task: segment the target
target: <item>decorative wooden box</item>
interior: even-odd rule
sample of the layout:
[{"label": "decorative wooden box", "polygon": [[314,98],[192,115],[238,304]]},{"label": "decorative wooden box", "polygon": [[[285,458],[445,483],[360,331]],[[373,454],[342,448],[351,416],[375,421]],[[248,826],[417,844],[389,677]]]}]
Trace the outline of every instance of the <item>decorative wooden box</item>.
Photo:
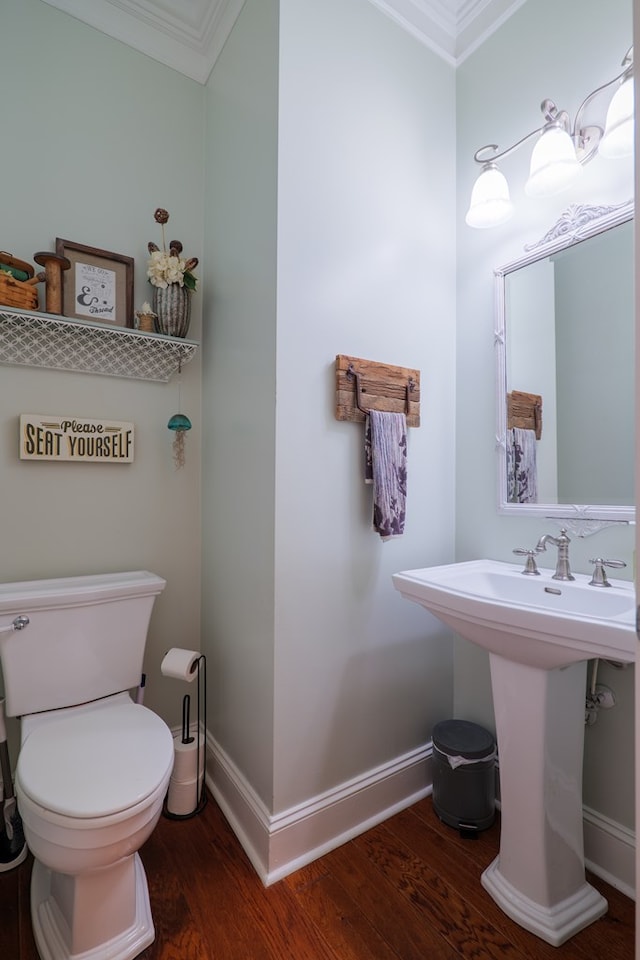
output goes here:
[{"label": "decorative wooden box", "polygon": [[38,311],[38,293],[36,285],[40,280],[40,276],[34,278],[34,268],[29,264],[14,257],[8,253],[0,250],[0,304],[28,311]]}]

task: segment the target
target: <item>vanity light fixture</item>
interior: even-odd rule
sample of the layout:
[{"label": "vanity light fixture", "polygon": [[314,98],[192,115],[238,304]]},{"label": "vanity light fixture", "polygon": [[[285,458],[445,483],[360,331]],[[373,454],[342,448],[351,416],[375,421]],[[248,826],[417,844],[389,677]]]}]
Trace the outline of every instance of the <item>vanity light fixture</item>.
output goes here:
[{"label": "vanity light fixture", "polygon": [[[566,111],[558,109],[553,101],[546,99],[540,104],[545,123],[503,151],[495,144],[484,145],[475,152],[474,161],[483,167],[473,187],[470,206],[465,218],[468,225],[475,228],[487,228],[507,222],[513,212],[507,180],[496,164],[532,138],[537,137],[531,156],[529,177],[525,185],[525,193],[531,197],[549,197],[567,189],[581,175],[583,165],[593,158],[597,152],[608,158],[628,157],[634,150],[633,50],[631,46],[622,62],[623,70],[618,76],[597,88],[586,97],[578,109],[573,126]],[[615,85],[617,88],[609,104],[604,125],[583,123],[587,109],[599,94]]]}]

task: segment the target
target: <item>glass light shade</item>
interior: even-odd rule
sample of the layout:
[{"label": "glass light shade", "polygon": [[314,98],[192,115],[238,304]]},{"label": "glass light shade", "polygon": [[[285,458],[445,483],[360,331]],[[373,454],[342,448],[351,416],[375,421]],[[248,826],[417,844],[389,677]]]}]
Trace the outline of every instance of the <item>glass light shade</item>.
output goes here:
[{"label": "glass light shade", "polygon": [[628,77],[617,90],[610,103],[607,113],[604,134],[598,148],[600,154],[607,158],[613,159],[626,157],[633,153],[634,143],[634,96],[633,77]]},{"label": "glass light shade", "polygon": [[488,228],[499,225],[505,222],[512,216],[513,208],[510,200],[508,184],[503,174],[493,165],[486,165],[480,174],[473,187],[470,206],[465,218],[467,225],[474,228]]},{"label": "glass light shade", "polygon": [[525,185],[525,193],[531,197],[553,196],[569,187],[582,172],[582,167],[577,159],[574,144],[568,133],[562,127],[554,126],[544,131],[533,149],[530,166],[530,175]]}]

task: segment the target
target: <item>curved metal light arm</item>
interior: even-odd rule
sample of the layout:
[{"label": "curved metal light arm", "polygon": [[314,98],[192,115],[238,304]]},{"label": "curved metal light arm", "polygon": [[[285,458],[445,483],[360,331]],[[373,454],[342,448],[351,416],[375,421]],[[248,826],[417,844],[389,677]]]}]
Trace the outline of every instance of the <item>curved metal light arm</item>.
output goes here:
[{"label": "curved metal light arm", "polygon": [[[489,144],[482,147],[477,150],[473,156],[474,161],[482,165],[490,163],[496,162],[511,154],[532,137],[541,133],[544,128],[544,126],[531,132],[508,148],[504,150],[500,151],[499,146],[495,144]],[[488,156],[480,156],[487,150],[493,151],[492,155]]]},{"label": "curved metal light arm", "polygon": [[[625,68],[616,77],[598,87],[585,98],[577,110],[572,133],[574,140],[580,137],[583,129],[580,122],[583,114],[595,97],[603,91],[617,83],[625,80],[633,73],[633,45],[628,50],[623,59],[621,65]],[[600,136],[604,132],[601,129]]]},{"label": "curved metal light arm", "polygon": [[[560,125],[569,133],[571,132],[569,118],[566,111],[558,109],[555,103],[549,99],[544,99],[541,104],[541,110],[545,119],[545,124],[530,132],[507,149],[500,151],[498,145],[492,144],[486,145],[478,149],[474,155],[474,161],[480,164],[494,163],[501,160],[515,151],[531,138],[540,134],[551,125]],[[480,156],[487,150],[493,151],[491,156]]]}]

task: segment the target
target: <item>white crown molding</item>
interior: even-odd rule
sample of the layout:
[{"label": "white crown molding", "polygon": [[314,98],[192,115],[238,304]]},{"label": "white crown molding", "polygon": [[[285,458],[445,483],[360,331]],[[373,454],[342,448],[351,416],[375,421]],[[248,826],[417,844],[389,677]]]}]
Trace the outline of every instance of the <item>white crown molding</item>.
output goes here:
[{"label": "white crown molding", "polygon": [[524,4],[527,0],[462,0],[461,7],[461,15],[458,21],[457,40],[457,51],[456,66],[461,63],[484,43],[486,39],[498,29]]},{"label": "white crown molding", "polygon": [[[178,6],[171,0],[43,0],[43,1],[202,84],[206,81],[246,0],[191,0]],[[456,67],[527,0],[368,0],[375,6],[435,53]]]},{"label": "white crown molding", "polygon": [[459,0],[408,0],[370,0],[371,3],[388,16],[427,47],[451,64],[456,65],[456,43],[457,19],[451,9],[457,5]]},{"label": "white crown molding", "polygon": [[206,83],[212,68],[223,47],[246,0],[193,0],[188,4],[177,5],[169,0],[42,0],[50,5],[202,84]]},{"label": "white crown molding", "polygon": [[527,0],[369,0],[377,7],[411,33],[421,42],[455,67],[477,48]]}]

